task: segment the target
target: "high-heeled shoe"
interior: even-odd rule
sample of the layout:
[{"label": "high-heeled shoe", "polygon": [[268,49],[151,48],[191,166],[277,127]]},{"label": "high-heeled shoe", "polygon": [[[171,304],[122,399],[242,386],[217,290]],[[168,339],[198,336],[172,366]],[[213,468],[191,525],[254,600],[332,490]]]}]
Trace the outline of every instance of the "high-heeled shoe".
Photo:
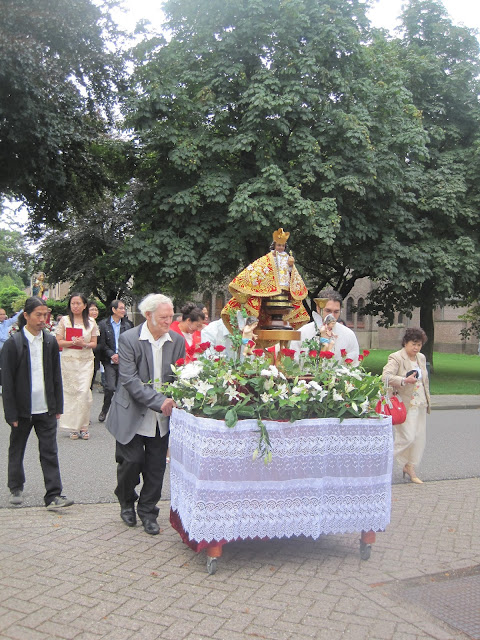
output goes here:
[{"label": "high-heeled shoe", "polygon": [[407,474],[409,477],[411,482],[418,484],[423,484],[423,481],[416,476],[414,468],[412,464],[406,464],[403,469],[403,477],[404,481]]}]

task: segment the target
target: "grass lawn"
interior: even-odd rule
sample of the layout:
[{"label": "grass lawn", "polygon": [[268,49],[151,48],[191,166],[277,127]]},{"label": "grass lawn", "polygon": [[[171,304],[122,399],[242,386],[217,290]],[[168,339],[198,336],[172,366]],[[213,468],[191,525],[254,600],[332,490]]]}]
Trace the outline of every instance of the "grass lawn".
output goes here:
[{"label": "grass lawn", "polygon": [[[430,377],[430,392],[435,395],[450,394],[459,394],[463,395],[480,394],[480,356],[476,355],[450,354],[434,352],[434,363],[435,371]],[[383,367],[386,363],[389,355],[394,350],[372,350],[364,362],[365,369],[377,374],[381,374]]]}]

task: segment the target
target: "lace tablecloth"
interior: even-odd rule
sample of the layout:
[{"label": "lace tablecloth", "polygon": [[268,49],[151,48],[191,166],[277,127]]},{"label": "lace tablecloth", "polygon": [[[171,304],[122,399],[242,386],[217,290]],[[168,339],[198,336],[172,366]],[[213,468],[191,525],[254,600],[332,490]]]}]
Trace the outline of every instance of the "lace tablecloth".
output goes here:
[{"label": "lace tablecloth", "polygon": [[172,525],[180,524],[189,541],[208,542],[261,537],[276,538],[303,535],[316,538],[323,534],[384,530],[390,521],[393,444],[391,418],[365,419],[306,419],[294,423],[266,421],[273,452],[272,462],[266,466],[261,459],[252,460],[252,455],[257,446],[259,434],[256,420],[239,421],[232,430],[221,421],[196,417],[175,408],[170,422],[171,490]]}]

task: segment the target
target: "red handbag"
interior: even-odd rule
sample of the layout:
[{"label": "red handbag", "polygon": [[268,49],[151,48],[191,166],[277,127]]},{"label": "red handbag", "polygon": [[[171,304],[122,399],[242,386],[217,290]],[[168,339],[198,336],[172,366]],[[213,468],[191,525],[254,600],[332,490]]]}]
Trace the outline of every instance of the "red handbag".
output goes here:
[{"label": "red handbag", "polygon": [[383,399],[378,401],[375,409],[377,413],[391,416],[393,425],[401,424],[406,421],[407,410],[403,402],[395,395],[391,397],[385,396],[386,403],[383,403]]},{"label": "red handbag", "polygon": [[407,410],[403,402],[399,399],[397,395],[393,395],[391,396],[388,390],[388,377],[386,380],[386,395],[382,397],[382,399],[378,401],[375,410],[378,414],[389,415],[392,417],[392,424],[395,425],[401,424],[406,421]]}]

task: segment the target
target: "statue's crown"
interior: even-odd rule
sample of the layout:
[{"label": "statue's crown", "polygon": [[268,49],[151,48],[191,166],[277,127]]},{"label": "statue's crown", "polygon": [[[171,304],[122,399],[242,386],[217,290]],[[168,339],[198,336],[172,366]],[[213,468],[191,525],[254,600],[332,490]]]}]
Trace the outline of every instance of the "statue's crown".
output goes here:
[{"label": "statue's crown", "polygon": [[286,244],[290,235],[290,233],[283,230],[283,228],[280,228],[273,232],[273,239],[275,243],[282,244]]}]

